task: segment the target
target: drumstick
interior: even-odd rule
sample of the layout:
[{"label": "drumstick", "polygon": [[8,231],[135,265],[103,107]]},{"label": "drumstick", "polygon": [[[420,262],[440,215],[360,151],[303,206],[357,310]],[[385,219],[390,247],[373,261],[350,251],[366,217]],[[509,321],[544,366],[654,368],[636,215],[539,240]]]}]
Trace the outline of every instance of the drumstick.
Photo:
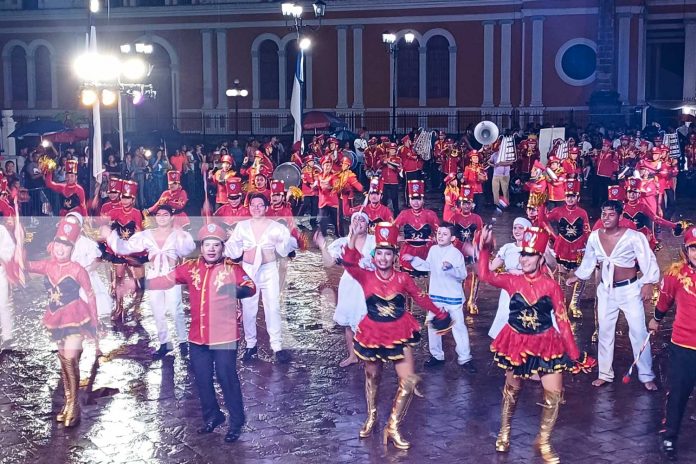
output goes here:
[{"label": "drumstick", "polygon": [[206,223],[209,223],[210,217],[210,208],[208,195],[207,182],[207,176],[208,172],[206,169],[203,173],[204,195],[204,200],[202,212],[206,219]]},{"label": "drumstick", "polygon": [[636,356],[627,373],[623,378],[622,381],[624,384],[628,384],[631,379],[632,370],[636,365],[645,349],[649,345],[650,337],[652,334],[652,332],[648,332],[648,334],[643,343],[641,347],[637,356]]}]

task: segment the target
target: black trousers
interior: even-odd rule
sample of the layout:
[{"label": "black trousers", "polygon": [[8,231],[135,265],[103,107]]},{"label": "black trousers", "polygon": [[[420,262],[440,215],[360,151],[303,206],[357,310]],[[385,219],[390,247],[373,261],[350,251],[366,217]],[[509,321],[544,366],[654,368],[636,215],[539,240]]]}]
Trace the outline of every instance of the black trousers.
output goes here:
[{"label": "black trousers", "polygon": [[338,209],[333,207],[325,206],[320,208],[319,215],[319,225],[322,236],[326,236],[330,225],[333,225],[335,233],[337,237],[341,236],[338,223]]},{"label": "black trousers", "polygon": [[666,208],[662,205],[664,209],[663,213],[665,219],[670,220],[675,210],[675,191],[672,189],[665,190],[665,195],[667,202]]},{"label": "black trousers", "polygon": [[244,424],[245,420],[241,387],[236,368],[237,356],[237,344],[219,345],[212,346],[189,343],[190,363],[194,373],[195,381],[199,394],[204,422],[208,422],[222,415],[217,399],[213,381],[214,373],[222,390],[223,396],[229,415],[229,426],[239,428]]},{"label": "black trousers", "polygon": [[312,227],[316,227],[317,223],[318,211],[318,196],[305,196],[299,211],[298,212],[298,216],[301,217],[307,214],[311,215],[310,216],[310,223]]},{"label": "black trousers", "polygon": [[399,188],[398,184],[383,184],[383,191],[382,202],[385,206],[389,206],[389,202],[391,201],[394,218],[398,217],[399,211]]},{"label": "black trousers", "polygon": [[669,363],[668,386],[665,417],[662,430],[663,438],[675,441],[678,436],[683,416],[690,396],[696,384],[696,350],[682,347],[671,343],[669,350]]}]

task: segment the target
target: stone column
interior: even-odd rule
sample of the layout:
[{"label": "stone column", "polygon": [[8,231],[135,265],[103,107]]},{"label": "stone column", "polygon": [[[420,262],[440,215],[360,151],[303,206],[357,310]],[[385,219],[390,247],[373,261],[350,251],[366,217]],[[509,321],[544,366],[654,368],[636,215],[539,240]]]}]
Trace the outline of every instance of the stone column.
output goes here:
[{"label": "stone column", "polygon": [[337,34],[337,85],[338,95],[336,107],[338,109],[343,109],[347,108],[347,30],[348,26],[342,25],[336,26]]},{"label": "stone column", "polygon": [[217,109],[224,110],[228,108],[228,97],[226,96],[226,92],[228,83],[227,74],[227,31],[224,29],[216,29],[217,55],[217,78],[218,82],[217,103]]},{"label": "stone column", "polygon": [[353,26],[353,103],[352,107],[358,109],[364,109],[363,96],[363,64],[362,55],[363,49],[362,35],[364,26],[360,25]]},{"label": "stone column", "polygon": [[483,98],[482,107],[490,108],[494,106],[493,97],[493,80],[494,58],[494,35],[495,21],[483,21],[484,33],[484,51],[483,74]]},{"label": "stone column", "polygon": [[532,80],[530,106],[543,106],[542,95],[543,59],[543,25],[544,17],[532,17],[532,58],[531,62],[532,74]]},{"label": "stone column", "polygon": [[500,101],[499,106],[507,108],[511,107],[510,93],[511,75],[511,32],[512,20],[501,21],[501,43],[500,47],[501,51],[500,74]]},{"label": "stone column", "polygon": [[203,109],[213,109],[213,103],[212,72],[212,30],[206,29],[201,30],[202,38],[202,65],[203,87]]},{"label": "stone column", "polygon": [[683,99],[693,99],[696,95],[696,56],[693,51],[692,45],[696,42],[696,21],[687,21],[685,24],[685,47],[683,79]]},{"label": "stone column", "polygon": [[630,77],[629,73],[630,59],[631,27],[631,14],[619,14],[618,35],[619,40],[618,47],[617,74],[617,88],[621,102],[624,104],[629,104],[629,89]]}]

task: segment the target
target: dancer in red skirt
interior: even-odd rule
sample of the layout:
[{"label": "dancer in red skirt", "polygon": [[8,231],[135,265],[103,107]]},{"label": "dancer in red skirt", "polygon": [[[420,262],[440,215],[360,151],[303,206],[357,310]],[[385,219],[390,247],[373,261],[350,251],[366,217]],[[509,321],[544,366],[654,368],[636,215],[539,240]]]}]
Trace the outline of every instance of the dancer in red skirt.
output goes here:
[{"label": "dancer in red skirt", "polygon": [[[478,271],[481,280],[506,291],[511,295],[508,323],[490,344],[497,364],[506,371],[506,382],[503,391],[503,402],[501,414],[501,428],[496,441],[496,451],[508,453],[510,444],[510,424],[521,389],[521,379],[540,377],[544,392],[540,430],[535,441],[536,448],[545,463],[557,463],[561,462],[550,444],[550,437],[557,418],[563,390],[562,372],[566,370],[577,372],[593,367],[595,360],[579,352],[566,314],[562,290],[552,277],[543,271],[543,255],[550,237],[544,230],[534,227],[526,229],[523,236],[520,263],[523,272],[520,276],[507,273],[495,274],[489,270],[489,257],[494,245],[491,227],[485,227],[481,235]],[[558,330],[554,326],[554,315]]]},{"label": "dancer in red skirt", "polygon": [[420,324],[406,308],[407,297],[411,297],[423,308],[435,314],[432,325],[440,334],[449,331],[452,321],[447,311],[437,308],[426,294],[422,293],[408,274],[394,269],[397,252],[398,228],[390,223],[378,223],[375,229],[374,271],[363,269],[358,264],[362,256],[356,245],[358,234],[357,226],[352,223],[348,243],[345,249],[343,260],[347,272],[361,284],[366,298],[367,314],[358,324],[354,341],[354,350],[357,356],[365,361],[365,388],[368,416],[359,433],[360,438],[370,437],[377,422],[377,393],[381,375],[383,362],[393,361],[399,380],[399,386],[390,415],[383,433],[384,444],[391,440],[396,448],[404,450],[410,448],[410,443],[402,437],[399,426],[403,420],[419,379],[415,373],[412,347],[420,341]]},{"label": "dancer in red skirt", "polygon": [[[81,231],[80,224],[60,220],[55,238],[50,247],[50,258],[40,261],[28,261],[26,266],[27,272],[45,275],[45,287],[48,294],[48,306],[42,318],[43,324],[49,332],[52,340],[57,343],[65,398],[64,408],[56,416],[56,420],[64,423],[65,427],[74,427],[80,420],[80,405],[78,397],[80,372],[79,363],[82,352],[82,342],[85,337],[97,339],[98,318],[97,313],[96,300],[87,271],[79,263],[71,261],[71,253]],[[23,244],[23,231],[16,243]],[[86,300],[81,297],[80,291],[84,292]],[[99,347],[97,341],[97,353],[99,356]]]}]

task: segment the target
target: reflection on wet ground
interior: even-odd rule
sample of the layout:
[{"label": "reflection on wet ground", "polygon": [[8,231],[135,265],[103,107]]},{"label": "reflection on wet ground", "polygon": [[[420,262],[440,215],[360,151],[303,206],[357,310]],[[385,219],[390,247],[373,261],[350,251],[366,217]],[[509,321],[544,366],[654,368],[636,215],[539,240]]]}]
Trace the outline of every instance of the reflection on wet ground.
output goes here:
[{"label": "reflection on wet ground", "polygon": [[[423,399],[414,399],[403,428],[414,447],[406,453],[383,448],[378,436],[361,441],[356,436],[365,414],[362,369],[356,365],[343,370],[337,366],[344,355],[343,333],[332,321],[336,287],[341,269],[324,270],[318,252],[301,253],[291,264],[283,297],[284,342],[293,353],[293,361],[288,365],[275,365],[264,329],[259,332],[260,357],[254,364],[238,363],[248,421],[240,441],[229,446],[222,441],[224,428],[209,437],[195,434],[200,424],[200,408],[187,361],[178,351],[162,360],[152,360],[150,350],[156,347],[154,323],[146,304],[141,318],[105,335],[101,346],[107,358],[93,372],[94,348],[88,344],[81,363],[84,405],[81,425],[67,430],[53,419],[63,400],[57,360],[40,321],[45,296],[41,279],[31,279],[26,289],[15,292],[17,351],[0,355],[0,462],[84,463],[331,462],[479,462],[536,463],[531,445],[538,428],[541,390],[538,384],[526,384],[513,424],[511,453],[506,456],[497,456],[493,446],[498,427],[502,381],[501,370],[492,365],[487,334],[497,304],[498,292],[482,285],[479,302],[481,314],[470,320],[471,346],[480,371],[473,376],[460,370],[454,360],[452,337],[445,337],[447,364],[439,370],[426,371],[421,367],[428,354],[424,343],[417,351],[418,369],[423,375]],[[660,463],[656,437],[665,393],[647,393],[635,379],[629,386],[618,382],[599,390],[589,386],[593,376],[566,377],[566,403],[562,408],[552,441],[565,463]],[[589,341],[593,328],[591,287],[586,290],[581,306],[586,317],[575,326],[580,347],[595,352]],[[662,388],[666,374],[666,348],[672,316],[653,343],[656,374]],[[696,434],[696,423],[688,418],[695,411],[691,405],[684,420],[680,450],[681,462],[696,462],[696,446],[688,439]],[[617,328],[615,369],[619,378],[631,361],[626,325],[622,318]],[[379,405],[380,423],[384,424],[396,388],[395,375],[388,369],[382,381]],[[666,246],[658,255],[662,267],[677,255],[678,240],[663,232]],[[496,228],[499,245],[506,242],[514,215],[508,212],[499,219]],[[257,323],[265,325],[261,310]]]}]

